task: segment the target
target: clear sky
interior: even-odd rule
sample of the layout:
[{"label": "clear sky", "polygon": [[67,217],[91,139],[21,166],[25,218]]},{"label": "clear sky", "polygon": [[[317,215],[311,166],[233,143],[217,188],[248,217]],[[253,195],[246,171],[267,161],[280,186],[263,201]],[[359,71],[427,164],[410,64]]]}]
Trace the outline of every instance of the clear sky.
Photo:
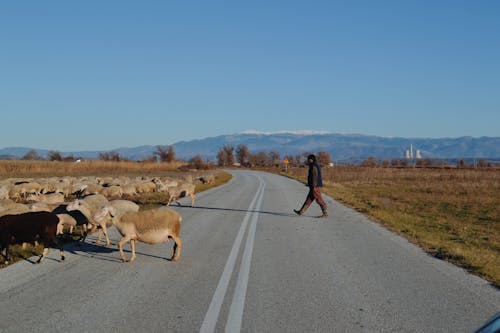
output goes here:
[{"label": "clear sky", "polygon": [[395,1],[259,1],[65,1],[1,1],[0,6],[0,148],[19,146],[66,151],[109,149],[145,145],[167,145],[175,142],[252,130],[266,131],[307,130],[387,136],[419,137],[500,136],[500,1],[423,0]]}]

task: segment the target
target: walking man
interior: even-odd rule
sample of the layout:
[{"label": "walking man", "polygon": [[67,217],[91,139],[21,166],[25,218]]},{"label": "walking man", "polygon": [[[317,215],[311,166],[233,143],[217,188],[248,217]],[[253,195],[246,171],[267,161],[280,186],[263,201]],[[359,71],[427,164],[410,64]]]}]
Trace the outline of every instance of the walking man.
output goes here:
[{"label": "walking man", "polygon": [[328,216],[326,203],[324,201],[321,194],[322,180],[321,169],[318,163],[314,154],[308,155],[308,164],[309,168],[308,173],[308,180],[307,185],[309,188],[309,192],[305,201],[301,209],[293,211],[298,215],[303,215],[310,205],[315,199],[320,206],[323,214],[317,217],[326,217]]}]

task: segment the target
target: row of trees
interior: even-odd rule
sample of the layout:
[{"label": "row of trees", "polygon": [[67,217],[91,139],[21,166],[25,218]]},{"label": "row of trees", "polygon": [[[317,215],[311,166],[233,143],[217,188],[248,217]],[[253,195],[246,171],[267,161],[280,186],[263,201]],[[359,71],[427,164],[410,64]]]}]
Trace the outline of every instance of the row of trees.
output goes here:
[{"label": "row of trees", "polygon": [[455,166],[459,168],[467,168],[472,167],[485,168],[492,167],[492,164],[485,159],[481,159],[476,162],[468,164],[465,159],[459,159],[454,166],[446,161],[437,159],[425,158],[411,161],[407,159],[391,159],[393,160],[386,159],[382,161],[374,157],[369,157],[362,162],[361,165],[367,167],[421,167],[425,168],[442,167],[451,167]]},{"label": "row of trees", "polygon": [[[145,159],[144,161],[154,161],[167,162],[167,163],[175,161],[175,151],[173,145],[165,146],[161,146],[159,145],[151,156]],[[75,157],[72,155],[64,156],[58,151],[49,151],[46,159],[50,161],[75,161],[81,158]],[[119,153],[115,152],[100,152],[99,155],[99,160],[108,161],[129,161],[129,159],[122,157]],[[32,149],[25,154],[21,159],[24,160],[45,160],[45,158],[39,155],[35,149]]]},{"label": "row of trees", "polygon": [[[225,167],[234,165],[237,163],[242,166],[249,167],[254,166],[261,167],[278,166],[282,164],[284,159],[288,160],[290,166],[297,167],[303,165],[309,152],[293,155],[285,155],[282,160],[280,153],[275,151],[265,152],[251,153],[246,145],[238,145],[235,150],[234,147],[229,145],[225,145],[219,149],[217,156],[217,165]],[[361,165],[367,167],[451,167],[452,165],[443,160],[427,158],[419,159],[411,161],[407,159],[390,159],[380,160],[374,157],[369,157],[362,161]],[[173,145],[163,146],[159,145],[150,157],[142,161],[155,162],[164,162],[169,163],[175,161],[175,151]],[[461,168],[475,167],[484,168],[493,166],[485,159],[481,159],[468,164],[465,159],[459,159],[454,166]],[[64,156],[58,151],[50,151],[46,159],[52,161],[63,161],[72,162],[81,158],[72,155]],[[128,161],[130,160],[121,156],[116,152],[103,152],[99,154],[99,160],[108,161]],[[197,155],[189,161],[190,167],[198,169],[206,169],[210,167],[210,162],[203,160],[200,155]],[[330,154],[321,150],[316,155],[319,163],[324,166],[329,165],[332,161]],[[32,149],[25,154],[22,158],[24,160],[46,160],[38,154],[36,150]]]},{"label": "row of trees", "polygon": [[[251,153],[246,145],[238,145],[235,150],[234,147],[229,145],[225,145],[219,149],[217,156],[217,164],[220,166],[232,166],[236,163],[242,166],[249,167],[253,166],[264,167],[281,165],[284,159],[288,160],[290,166],[301,166],[306,161],[306,157],[312,153],[308,152],[295,155],[285,155],[282,161],[280,152],[273,151],[267,152],[261,151],[257,153]],[[322,165],[329,165],[332,161],[330,154],[323,151],[321,151],[316,154],[318,162]]]}]

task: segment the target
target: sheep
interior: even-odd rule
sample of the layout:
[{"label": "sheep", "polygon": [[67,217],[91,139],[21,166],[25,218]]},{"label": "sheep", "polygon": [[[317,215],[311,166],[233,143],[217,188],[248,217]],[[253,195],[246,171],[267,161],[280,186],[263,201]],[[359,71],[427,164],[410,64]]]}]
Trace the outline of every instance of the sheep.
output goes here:
[{"label": "sheep", "polygon": [[175,187],[172,187],[168,188],[169,200],[168,198],[167,206],[169,206],[172,201],[176,201],[178,198],[190,196],[191,198],[191,207],[194,207],[195,199],[196,198],[195,191],[195,185],[190,183],[184,183],[179,186]]},{"label": "sheep", "polygon": [[48,212],[30,212],[16,215],[7,215],[0,217],[0,245],[2,249],[2,254],[7,264],[9,260],[9,248],[11,244],[26,242],[33,242],[37,240],[44,244],[44,250],[36,263],[40,263],[49,252],[48,246],[54,244],[60,248],[61,260],[65,259],[63,248],[59,243],[56,237],[57,227],[59,219],[55,214]]},{"label": "sheep", "polygon": [[96,194],[94,195],[90,195],[78,200],[83,200],[88,206],[89,204],[90,209],[95,210],[100,208],[106,204],[108,203],[108,199],[104,196],[100,194]]},{"label": "sheep", "polygon": [[213,175],[207,175],[197,178],[204,184],[214,184],[215,182],[215,176]]},{"label": "sheep", "polygon": [[[78,224],[77,220],[72,216],[68,214],[64,213],[59,213],[55,215],[57,215],[60,221],[58,225],[56,234],[58,235],[63,234],[64,226],[69,226],[69,233],[72,234],[74,226]],[[57,207],[58,208],[65,205],[56,204],[52,204],[42,203],[38,202],[30,205],[29,207],[30,211],[36,212],[39,211],[43,211],[52,212],[57,211]]]},{"label": "sheep", "polygon": [[[101,229],[105,237],[106,241],[106,246],[110,246],[110,242],[107,231],[107,227],[112,225],[112,219],[116,217],[117,218],[122,215],[128,212],[135,212],[139,211],[139,206],[132,201],[124,200],[113,200],[106,205],[102,208],[96,211],[93,216],[93,219]],[[96,243],[100,243],[101,237],[100,231]]]},{"label": "sheep", "polygon": [[69,226],[70,230],[69,231],[70,234],[72,234],[73,229],[77,224],[77,220],[72,216],[68,214],[56,214],[58,217],[60,221],[58,225],[56,234],[58,235],[63,234],[64,226]]},{"label": "sheep", "polygon": [[105,205],[108,201],[105,197],[99,194],[88,196],[82,199],[77,199],[70,203],[66,207],[66,212],[80,211],[86,219],[82,224],[84,228],[84,233],[82,237],[82,242],[85,241],[86,237],[88,233],[88,229],[91,229],[92,225],[95,226],[99,225],[93,220],[93,215],[95,211]]},{"label": "sheep", "polygon": [[87,196],[90,195],[99,194],[103,188],[101,185],[95,184],[88,184],[88,185],[84,190],[82,194]]},{"label": "sheep", "polygon": [[64,202],[64,195],[59,193],[52,193],[50,194],[34,195],[32,194],[27,197],[26,201],[44,202],[48,204],[56,204]]},{"label": "sheep", "polygon": [[5,210],[13,206],[18,205],[14,201],[8,198],[4,199],[1,199],[0,202],[0,211]]},{"label": "sheep", "polygon": [[26,205],[18,203],[13,203],[4,209],[0,210],[0,216],[25,213],[30,211],[29,207]]},{"label": "sheep", "polygon": [[10,197],[16,199],[16,201],[22,198],[24,198],[29,194],[39,194],[42,188],[41,185],[35,182],[25,182],[17,184],[16,184],[11,187],[9,193]]},{"label": "sheep", "polygon": [[136,184],[136,189],[137,193],[146,193],[155,192],[156,190],[156,184],[150,181],[148,182],[144,182]]},{"label": "sheep", "polygon": [[178,186],[178,182],[174,180],[167,178],[161,179],[157,178],[153,178],[153,180],[152,180],[156,185],[156,192],[167,192],[169,187],[174,187]]},{"label": "sheep", "polygon": [[5,199],[9,199],[9,190],[5,187],[0,187],[0,200]]},{"label": "sheep", "polygon": [[123,251],[123,245],[130,240],[132,252],[129,262],[134,261],[136,257],[135,250],[135,242],[139,241],[150,244],[165,243],[172,239],[174,240],[174,245],[172,251],[170,260],[177,261],[180,257],[182,249],[182,243],[180,237],[180,233],[182,217],[175,210],[161,208],[146,211],[125,213],[120,217],[114,218],[112,222],[122,236],[118,244],[120,255],[122,262],[127,261]]},{"label": "sheep", "polygon": [[135,196],[137,193],[136,188],[134,185],[130,184],[126,184],[121,186],[123,194],[123,195],[128,196]]},{"label": "sheep", "polygon": [[123,195],[123,191],[121,187],[122,186],[113,185],[111,186],[102,188],[101,192],[99,193],[101,194],[108,198],[121,198]]}]

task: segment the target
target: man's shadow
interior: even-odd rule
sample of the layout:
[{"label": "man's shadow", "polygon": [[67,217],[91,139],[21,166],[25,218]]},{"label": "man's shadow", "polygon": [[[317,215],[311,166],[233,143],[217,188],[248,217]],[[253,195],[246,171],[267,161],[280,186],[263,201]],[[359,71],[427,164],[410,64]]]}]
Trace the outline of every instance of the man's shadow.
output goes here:
[{"label": "man's shadow", "polygon": [[223,211],[244,212],[248,212],[255,213],[272,215],[277,216],[290,217],[294,217],[298,216],[296,214],[286,213],[276,212],[257,210],[240,209],[228,208],[215,207],[199,206],[195,206],[193,207],[189,205],[184,205],[179,203],[174,207],[193,209],[207,210],[218,211]]}]

